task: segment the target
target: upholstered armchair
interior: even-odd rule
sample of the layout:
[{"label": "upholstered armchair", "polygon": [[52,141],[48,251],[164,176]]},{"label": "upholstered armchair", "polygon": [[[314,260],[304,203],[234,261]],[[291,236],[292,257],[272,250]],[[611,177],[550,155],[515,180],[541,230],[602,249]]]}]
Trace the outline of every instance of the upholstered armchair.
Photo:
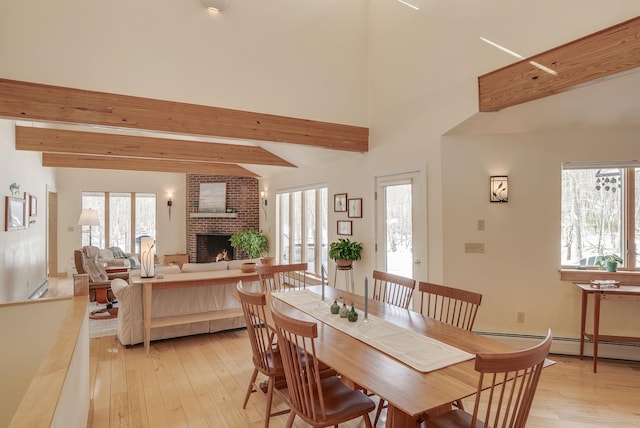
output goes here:
[{"label": "upholstered armchair", "polygon": [[113,295],[110,288],[112,279],[119,278],[128,280],[129,276],[129,272],[121,272],[108,274],[102,265],[99,261],[99,249],[94,246],[84,246],[82,249],[74,251],[74,258],[76,269],[79,274],[88,274],[89,278],[89,293],[91,301],[97,301],[101,303],[105,303],[114,299]]}]

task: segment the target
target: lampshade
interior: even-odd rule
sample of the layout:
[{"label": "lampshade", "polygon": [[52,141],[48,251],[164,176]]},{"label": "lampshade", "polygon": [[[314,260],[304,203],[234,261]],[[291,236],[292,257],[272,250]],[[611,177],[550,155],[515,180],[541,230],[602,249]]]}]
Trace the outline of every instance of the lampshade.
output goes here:
[{"label": "lampshade", "polygon": [[82,209],[81,213],[78,220],[78,225],[83,226],[99,226],[100,224],[97,210],[93,209]]},{"label": "lampshade", "polygon": [[215,11],[221,11],[227,8],[229,4],[230,0],[201,0],[201,3],[210,10]]},{"label": "lampshade", "polygon": [[154,251],[155,243],[154,238],[148,237],[143,237],[140,244],[141,270],[141,277],[148,278],[154,276],[155,262]]}]

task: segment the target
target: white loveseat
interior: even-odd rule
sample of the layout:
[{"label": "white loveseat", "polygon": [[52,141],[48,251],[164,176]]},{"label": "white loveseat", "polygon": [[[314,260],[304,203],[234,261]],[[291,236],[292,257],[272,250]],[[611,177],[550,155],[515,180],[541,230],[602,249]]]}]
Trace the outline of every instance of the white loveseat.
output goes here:
[{"label": "white loveseat", "polygon": [[[225,285],[205,286],[165,289],[154,291],[152,297],[152,310],[151,317],[154,318],[236,308],[240,309],[240,304],[235,297],[237,282],[231,282]],[[142,285],[120,280],[114,280],[111,285],[114,294],[118,301],[117,336],[119,341],[124,345],[135,345],[144,341],[143,311],[142,306],[143,298]],[[151,329],[151,341],[204,333],[209,333],[238,328],[245,326],[244,317],[238,317],[206,321],[155,328]],[[185,263],[182,267],[182,272],[199,272],[209,270],[221,270],[240,269],[240,264],[248,262],[256,262],[256,260],[238,260],[236,261],[209,263]],[[154,275],[180,273],[181,269],[176,265],[157,267]],[[243,284],[247,289],[260,290],[260,285],[258,281]]]}]

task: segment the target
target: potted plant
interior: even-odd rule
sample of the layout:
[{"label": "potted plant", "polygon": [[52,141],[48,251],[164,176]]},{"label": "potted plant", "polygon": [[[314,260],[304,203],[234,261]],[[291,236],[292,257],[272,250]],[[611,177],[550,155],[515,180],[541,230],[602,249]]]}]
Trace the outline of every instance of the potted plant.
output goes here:
[{"label": "potted plant", "polygon": [[255,258],[262,257],[261,262],[263,264],[271,264],[272,257],[265,257],[269,249],[268,238],[264,233],[254,230],[248,229],[250,230],[241,230],[234,233],[229,240],[232,247],[241,251],[247,254],[249,258]]},{"label": "potted plant", "polygon": [[346,238],[339,238],[338,242],[331,242],[329,249],[329,257],[336,261],[337,265],[341,267],[346,267],[351,266],[353,262],[361,259],[361,254],[363,247],[361,243],[352,241]]},{"label": "potted plant", "polygon": [[619,256],[615,254],[609,254],[601,257],[596,261],[596,265],[604,269],[605,267],[608,272],[617,272],[617,265],[623,263],[623,259]]}]

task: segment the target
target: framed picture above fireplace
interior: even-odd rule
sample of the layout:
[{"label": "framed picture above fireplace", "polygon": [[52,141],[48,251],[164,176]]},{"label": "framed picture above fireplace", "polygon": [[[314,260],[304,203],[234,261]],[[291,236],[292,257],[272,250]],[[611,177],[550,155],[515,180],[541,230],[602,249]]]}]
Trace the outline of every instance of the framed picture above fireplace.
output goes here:
[{"label": "framed picture above fireplace", "polygon": [[226,213],[226,183],[200,183],[199,208],[199,212],[204,213]]}]

